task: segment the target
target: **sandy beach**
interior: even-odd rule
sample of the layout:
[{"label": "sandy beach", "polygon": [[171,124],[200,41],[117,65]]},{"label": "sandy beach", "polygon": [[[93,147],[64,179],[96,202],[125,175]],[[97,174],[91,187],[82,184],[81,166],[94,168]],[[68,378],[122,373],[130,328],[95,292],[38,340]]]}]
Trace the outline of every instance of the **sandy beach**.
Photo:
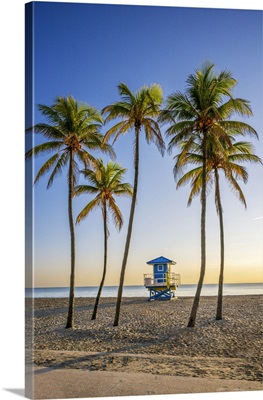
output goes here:
[{"label": "sandy beach", "polygon": [[[263,296],[225,296],[224,301],[224,317],[222,321],[215,321],[216,297],[202,297],[201,299],[195,328],[186,328],[193,298],[180,298],[170,301],[160,301],[148,302],[146,298],[123,298],[120,327],[112,327],[115,308],[115,298],[101,298],[97,321],[90,321],[95,299],[89,298],[76,298],[75,330],[64,330],[66,322],[68,299],[34,299],[35,312],[32,316],[31,300],[26,298],[26,335],[29,339],[32,322],[34,326],[33,362],[36,398],[44,398],[75,397],[91,397],[155,394],[258,390],[262,390],[262,351],[263,334],[262,316]],[[30,358],[30,351],[26,351],[26,357]],[[30,341],[26,346],[30,350]]]}]

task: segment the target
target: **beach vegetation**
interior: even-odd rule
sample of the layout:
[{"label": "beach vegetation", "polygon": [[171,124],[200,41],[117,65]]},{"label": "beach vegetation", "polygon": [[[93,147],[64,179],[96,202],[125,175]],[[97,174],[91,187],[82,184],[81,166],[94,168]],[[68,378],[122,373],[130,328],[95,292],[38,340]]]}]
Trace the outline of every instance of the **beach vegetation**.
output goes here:
[{"label": "beach vegetation", "polygon": [[115,316],[113,325],[118,327],[119,323],[121,303],[125,273],[129,250],[131,239],[135,208],[137,196],[139,172],[140,144],[140,134],[142,130],[145,132],[145,137],[148,144],[154,142],[161,154],[164,155],[165,145],[157,119],[160,112],[161,106],[163,99],[163,93],[160,85],[156,84],[149,86],[144,86],[133,93],[124,82],[118,85],[118,90],[121,100],[107,106],[102,110],[102,114],[106,116],[105,123],[117,119],[119,121],[105,133],[104,144],[114,135],[113,143],[117,140],[119,136],[130,131],[134,132],[135,137],[134,146],[134,177],[133,192],[126,240],[120,276],[117,299]]},{"label": "beach vegetation", "polygon": [[103,144],[103,136],[100,131],[103,120],[100,112],[95,108],[86,104],[78,102],[71,96],[66,97],[58,96],[51,106],[42,105],[38,105],[38,109],[48,122],[44,123],[38,123],[26,131],[42,135],[46,141],[35,146],[26,153],[26,160],[42,154],[47,154],[54,153],[51,157],[47,159],[39,170],[35,178],[34,184],[46,174],[50,173],[47,185],[47,189],[51,187],[55,178],[61,175],[64,169],[67,169],[68,199],[68,216],[70,232],[71,266],[70,271],[70,288],[68,314],[66,328],[74,328],[74,310],[75,296],[74,292],[75,284],[75,235],[72,203],[75,187],[79,173],[78,162],[87,167],[94,164],[96,160],[90,151],[100,150],[114,156],[114,152],[111,146],[107,143]]},{"label": "beach vegetation", "polygon": [[[224,233],[223,210],[220,189],[220,172],[221,170],[228,183],[230,188],[245,207],[247,207],[245,196],[238,182],[240,180],[245,183],[248,181],[248,173],[245,167],[240,164],[245,162],[254,163],[261,163],[260,158],[254,154],[254,150],[253,146],[250,142],[240,141],[236,141],[235,135],[228,134],[232,144],[222,142],[218,149],[218,143],[213,143],[213,137],[210,137],[207,146],[207,168],[206,172],[207,192],[208,194],[213,185],[215,189],[215,205],[219,220],[220,236],[220,267],[216,316],[216,320],[221,320],[223,312],[223,290],[224,274],[225,256]],[[202,170],[203,160],[201,142],[194,141],[189,151],[184,151],[185,146],[187,146],[187,142],[180,143],[180,153],[174,157],[176,161],[174,168],[175,179],[179,177],[181,172],[182,176],[177,180],[177,189],[190,182],[191,189],[187,205],[191,205],[193,198],[200,195],[202,186]],[[194,167],[184,174],[183,172],[185,167],[190,165]]]},{"label": "beach vegetation", "polygon": [[114,224],[118,231],[121,229],[123,224],[123,217],[114,197],[127,196],[132,196],[132,188],[130,184],[126,182],[123,182],[123,177],[126,171],[121,165],[109,160],[108,164],[104,164],[102,159],[99,159],[91,168],[81,171],[88,183],[88,184],[79,185],[75,187],[75,197],[84,194],[92,195],[93,199],[87,203],[87,204],[79,214],[75,222],[79,223],[86,218],[91,212],[97,208],[100,208],[102,213],[104,237],[104,260],[102,277],[96,298],[91,320],[95,320],[97,316],[98,307],[106,275],[107,267],[108,243],[109,230],[108,223],[109,215],[111,215]]},{"label": "beach vegetation", "polygon": [[176,169],[180,168],[180,163],[193,147],[195,142],[199,144],[201,151],[202,163],[200,179],[201,213],[201,259],[200,274],[194,299],[188,323],[188,327],[194,327],[203,283],[206,269],[206,214],[207,192],[207,172],[209,143],[213,143],[215,153],[224,153],[225,148],[232,146],[230,134],[238,134],[243,135],[247,134],[256,135],[255,130],[248,124],[231,119],[236,113],[240,116],[252,116],[252,111],[248,101],[240,98],[234,98],[232,92],[237,82],[233,77],[230,71],[225,70],[217,74],[214,69],[215,65],[207,61],[202,67],[189,76],[186,82],[186,89],[184,94],[178,90],[167,97],[164,108],[160,116],[159,121],[169,125],[166,131],[166,135],[170,140],[168,146],[168,151],[172,151],[174,147],[183,145],[183,149],[180,156],[177,160]]}]

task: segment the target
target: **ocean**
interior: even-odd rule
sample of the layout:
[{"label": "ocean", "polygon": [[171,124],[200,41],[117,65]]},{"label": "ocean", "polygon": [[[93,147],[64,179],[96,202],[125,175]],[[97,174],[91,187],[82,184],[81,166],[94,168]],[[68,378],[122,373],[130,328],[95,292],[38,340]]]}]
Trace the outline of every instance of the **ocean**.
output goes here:
[{"label": "ocean", "polygon": [[[69,287],[49,287],[47,288],[35,288],[33,289],[25,288],[25,297],[30,298],[61,298],[69,296]],[[263,283],[244,283],[240,284],[224,284],[224,295],[250,295],[263,294]],[[149,295],[148,290],[143,286],[136,285],[138,286],[124,286],[123,293],[123,297],[148,297]],[[99,288],[95,286],[89,286],[85,287],[75,287],[75,297],[96,297]],[[180,285],[176,292],[176,297],[191,297],[195,295],[197,285]],[[202,289],[201,296],[217,296],[218,286],[217,284],[204,284]],[[104,286],[102,293],[102,297],[117,297],[118,286]]]}]

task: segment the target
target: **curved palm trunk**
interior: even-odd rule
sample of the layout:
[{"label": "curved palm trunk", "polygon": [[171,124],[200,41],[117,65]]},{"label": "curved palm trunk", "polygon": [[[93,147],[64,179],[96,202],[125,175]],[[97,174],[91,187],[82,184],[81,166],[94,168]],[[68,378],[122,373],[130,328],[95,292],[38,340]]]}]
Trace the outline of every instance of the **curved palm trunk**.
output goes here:
[{"label": "curved palm trunk", "polygon": [[203,157],[202,180],[201,203],[202,204],[201,209],[201,264],[200,275],[195,296],[190,316],[188,323],[188,327],[195,327],[196,316],[199,304],[201,291],[202,289],[205,274],[206,262],[206,179],[207,157],[207,134],[208,133],[204,132],[203,145]]},{"label": "curved palm trunk", "polygon": [[130,243],[132,232],[133,221],[136,202],[138,182],[139,162],[139,135],[140,129],[137,125],[135,128],[135,140],[134,163],[134,168],[135,172],[134,177],[134,183],[132,200],[131,205],[129,221],[126,241],[121,271],[120,280],[118,291],[116,307],[115,316],[113,326],[119,326],[120,311],[122,296],[124,280],[125,272],[128,256]]},{"label": "curved palm trunk", "polygon": [[74,188],[73,173],[73,164],[74,162],[73,157],[73,153],[74,152],[70,151],[70,160],[68,180],[69,184],[68,191],[68,212],[70,229],[71,247],[71,265],[70,286],[69,303],[67,323],[65,328],[74,328],[74,308],[75,298],[74,294],[75,284],[75,236],[73,216],[72,206],[73,192]]},{"label": "curved palm trunk", "polygon": [[107,212],[106,201],[103,208],[104,233],[104,265],[102,279],[99,288],[95,303],[93,312],[92,317],[91,319],[94,320],[96,319],[98,306],[99,304],[101,294],[105,279],[106,274],[107,262],[107,240],[108,236],[107,229]]},{"label": "curved palm trunk", "polygon": [[219,170],[215,169],[215,191],[217,207],[219,219],[220,229],[220,258],[221,256],[220,265],[220,273],[219,277],[218,296],[217,307],[216,316],[216,320],[221,320],[222,318],[223,293],[224,268],[224,236],[223,215],[223,211],[221,201],[219,185],[219,176],[218,171]]}]

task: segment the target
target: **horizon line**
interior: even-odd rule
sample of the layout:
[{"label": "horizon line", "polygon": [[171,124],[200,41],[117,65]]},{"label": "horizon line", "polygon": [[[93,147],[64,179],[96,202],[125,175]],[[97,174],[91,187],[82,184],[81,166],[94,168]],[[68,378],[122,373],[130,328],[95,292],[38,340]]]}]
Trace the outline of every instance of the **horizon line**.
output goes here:
[{"label": "horizon line", "polygon": [[[47,289],[51,288],[58,289],[58,288],[69,289],[69,286],[38,286],[36,287],[25,287],[25,289]],[[239,285],[248,285],[259,284],[263,284],[263,282],[230,282],[222,284],[225,285],[234,285],[232,284]],[[75,288],[97,288],[100,286],[98,285],[88,285],[84,286],[75,286]],[[124,287],[133,287],[135,286],[140,287],[144,287],[144,285],[135,284],[135,285],[130,284],[128,285],[124,285]],[[182,286],[190,285],[195,286],[198,284],[196,283],[187,283],[179,285],[179,287]],[[109,287],[117,287],[120,285],[104,285],[104,288]],[[203,286],[206,285],[218,285],[218,283],[204,283]]]}]

